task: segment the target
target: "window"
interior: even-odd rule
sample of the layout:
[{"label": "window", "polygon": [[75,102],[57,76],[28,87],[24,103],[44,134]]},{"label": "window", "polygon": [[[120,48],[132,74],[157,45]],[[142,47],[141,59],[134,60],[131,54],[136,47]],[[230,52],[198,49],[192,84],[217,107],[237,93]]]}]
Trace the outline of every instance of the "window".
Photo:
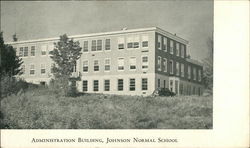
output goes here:
[{"label": "window", "polygon": [[99,61],[98,60],[94,60],[94,71],[99,71]]},{"label": "window", "polygon": [[196,73],[196,69],[197,68],[193,67],[193,80],[197,80],[197,78],[196,75],[197,77]]},{"label": "window", "polygon": [[178,43],[176,43],[176,56],[179,56],[180,52],[179,54],[180,47],[180,44]]},{"label": "window", "polygon": [[41,74],[45,74],[46,72],[45,64],[41,64]]},{"label": "window", "polygon": [[110,80],[104,80],[104,91],[110,91]]},{"label": "window", "polygon": [[129,89],[131,91],[135,91],[135,80],[136,79],[133,78],[129,79],[130,84]]},{"label": "window", "polygon": [[139,36],[135,36],[134,39],[133,48],[139,48]]},{"label": "window", "polygon": [[142,59],[142,69],[148,69],[148,56],[143,56]]},{"label": "window", "polygon": [[161,58],[162,57],[158,56],[157,64],[158,70],[159,71],[161,71]]},{"label": "window", "polygon": [[130,69],[131,70],[135,70],[136,68],[136,57],[130,57],[129,61]]},{"label": "window", "polygon": [[32,64],[30,66],[30,75],[34,75],[35,73],[35,66],[36,65]]},{"label": "window", "polygon": [[26,57],[28,56],[28,47],[24,47],[24,52],[23,56]]},{"label": "window", "polygon": [[123,79],[118,79],[118,91],[123,91]]},{"label": "window", "polygon": [[41,55],[46,55],[47,46],[46,45],[42,45],[41,48]]},{"label": "window", "polygon": [[105,42],[105,50],[110,50],[111,49],[110,40],[111,39],[106,39]]},{"label": "window", "polygon": [[35,56],[35,46],[31,46],[31,56]]},{"label": "window", "polygon": [[124,70],[124,58],[118,58],[118,70]]},{"label": "window", "polygon": [[184,45],[181,45],[181,57],[185,58],[184,57],[185,55],[185,49]]},{"label": "window", "polygon": [[146,78],[142,78],[142,90],[148,90],[148,79]]},{"label": "window", "polygon": [[171,74],[173,74],[173,61],[171,59],[169,62],[170,69],[169,67],[170,73]]},{"label": "window", "polygon": [[163,60],[164,72],[167,72],[167,59],[165,58],[163,58]]},{"label": "window", "polygon": [[202,78],[201,74],[201,70],[199,68],[198,73],[198,80],[200,83],[201,80],[201,76]]},{"label": "window", "polygon": [[51,43],[48,47],[49,55],[52,55],[54,49],[54,45],[52,44]]},{"label": "window", "polygon": [[167,52],[167,38],[165,36],[163,39],[163,51]]},{"label": "window", "polygon": [[25,65],[21,65],[21,73],[24,74],[25,74]]},{"label": "window", "polygon": [[22,46],[21,48],[20,46],[19,51],[19,57],[23,57],[23,51],[24,51]]},{"label": "window", "polygon": [[191,79],[191,68],[192,67],[188,66],[188,79]]},{"label": "window", "polygon": [[173,92],[173,80],[170,80],[170,86],[169,84],[170,88],[170,91]]},{"label": "window", "polygon": [[102,40],[97,40],[97,51],[101,51],[102,49]]},{"label": "window", "polygon": [[144,48],[148,47],[148,36],[147,35],[143,35],[142,38],[142,47]]},{"label": "window", "polygon": [[96,45],[97,47],[96,43],[97,45],[96,40],[92,40],[91,50],[94,51],[98,50],[97,49],[97,48]]},{"label": "window", "polygon": [[93,87],[93,91],[99,91],[99,81],[98,80],[94,80],[93,83],[94,83]]},{"label": "window", "polygon": [[125,40],[124,37],[119,37],[118,40],[118,47],[119,51],[120,49],[124,49]]},{"label": "window", "polygon": [[164,82],[163,85],[164,83],[164,88],[166,88],[166,80],[162,81]]},{"label": "window", "polygon": [[133,48],[133,37],[128,37],[127,40],[127,48],[130,49],[128,48]]},{"label": "window", "polygon": [[88,41],[84,41],[83,46],[83,52],[88,52]]},{"label": "window", "polygon": [[176,62],[176,74],[178,77],[180,73],[179,70],[179,62]]},{"label": "window", "polygon": [[88,91],[88,81],[87,80],[83,80],[83,84],[82,82],[83,86],[83,91]]},{"label": "window", "polygon": [[185,64],[181,63],[181,77],[184,77],[184,65]]},{"label": "window", "polygon": [[88,72],[88,60],[84,61],[83,62],[83,72]]},{"label": "window", "polygon": [[170,40],[170,53],[173,54],[174,44],[173,40]]},{"label": "window", "polygon": [[158,79],[158,88],[162,87],[161,86],[160,83],[160,79]]},{"label": "window", "polygon": [[105,59],[105,71],[110,71],[110,67],[111,61],[110,59]]},{"label": "window", "polygon": [[161,44],[161,39],[162,41],[161,35],[158,35],[157,38],[157,49],[161,50],[162,46],[161,48],[162,45]]}]

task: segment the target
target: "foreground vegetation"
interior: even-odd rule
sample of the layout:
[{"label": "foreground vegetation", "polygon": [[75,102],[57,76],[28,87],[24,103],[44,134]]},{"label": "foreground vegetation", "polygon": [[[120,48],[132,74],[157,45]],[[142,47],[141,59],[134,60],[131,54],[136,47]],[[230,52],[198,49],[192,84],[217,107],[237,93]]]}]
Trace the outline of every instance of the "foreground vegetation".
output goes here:
[{"label": "foreground vegetation", "polygon": [[208,129],[212,128],[212,97],[185,96],[175,97],[151,97],[129,96],[107,95],[90,95],[86,94],[78,97],[65,97],[46,88],[41,89],[33,88],[32,90],[22,91],[4,98],[1,101],[1,128],[28,129],[149,129],[153,128],[166,129]]}]

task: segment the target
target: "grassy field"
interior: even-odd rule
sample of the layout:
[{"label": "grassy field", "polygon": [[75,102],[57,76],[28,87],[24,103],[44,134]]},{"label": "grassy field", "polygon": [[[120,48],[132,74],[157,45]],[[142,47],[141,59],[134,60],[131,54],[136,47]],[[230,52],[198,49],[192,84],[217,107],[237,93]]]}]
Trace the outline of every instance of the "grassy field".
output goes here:
[{"label": "grassy field", "polygon": [[107,95],[84,95],[73,98],[69,97],[64,97],[54,93],[45,88],[43,89],[36,89],[20,93],[6,97],[1,100],[1,128],[20,129],[157,129],[212,129],[212,97],[185,96],[173,97],[150,97]]}]

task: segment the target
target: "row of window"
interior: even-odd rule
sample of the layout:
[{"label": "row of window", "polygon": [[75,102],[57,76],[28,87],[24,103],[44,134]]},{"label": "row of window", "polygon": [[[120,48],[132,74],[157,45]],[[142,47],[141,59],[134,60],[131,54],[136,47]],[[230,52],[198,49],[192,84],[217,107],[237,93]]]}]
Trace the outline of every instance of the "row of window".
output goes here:
[{"label": "row of window", "polygon": [[[136,89],[136,79],[134,78],[130,78],[129,81],[129,91],[135,91]],[[142,78],[141,81],[141,90],[144,91],[148,90],[148,79],[146,78]],[[117,91],[124,91],[124,79],[117,79]],[[104,89],[104,91],[110,91],[110,88],[111,84],[109,79],[107,79],[103,81]],[[93,91],[97,92],[98,90],[99,92],[99,82],[101,81],[97,80],[93,80]],[[83,80],[83,84],[82,82],[83,87],[82,88],[84,92],[88,91],[88,82],[90,81],[86,80]]]},{"label": "row of window", "polygon": [[[167,58],[163,58],[163,67],[162,64],[162,57],[158,56],[157,65],[157,70],[159,71],[168,72],[168,65],[169,67],[169,72],[170,74],[174,74],[174,64],[173,60],[169,60],[169,65],[168,62]],[[175,62],[175,66],[176,76],[179,76],[184,77],[185,75],[184,68],[185,68],[183,63]],[[192,69],[194,70],[192,72],[193,76],[193,80],[197,80],[197,74],[196,76],[197,70],[194,66]],[[191,79],[191,67],[192,66],[188,65],[188,70],[187,75],[188,79]],[[201,71],[202,70],[198,69],[198,81],[201,81]]]},{"label": "row of window", "polygon": [[[29,52],[31,57],[34,56],[36,56],[36,46],[31,46],[30,49],[30,53],[29,51],[29,47],[19,47],[19,57],[27,57],[29,56]],[[41,54],[39,55],[45,55],[47,54],[47,50],[48,50],[48,54],[51,54],[52,50],[53,52],[54,46],[55,45],[47,45],[49,46],[45,45],[42,45],[41,48]]]},{"label": "row of window", "polygon": [[[124,68],[125,62],[125,58],[123,57],[119,57],[117,60],[117,64],[118,64],[117,69],[118,71],[122,71],[126,68]],[[137,66],[136,57],[129,57],[129,69],[132,70],[136,70]],[[104,58],[104,71],[110,71],[111,69],[111,60],[110,58],[106,58],[105,60]],[[142,69],[148,69],[148,56],[143,56],[141,57],[142,65]],[[93,63],[93,70],[94,72],[98,72],[100,69],[100,60],[94,60]],[[83,72],[88,72],[89,70],[89,62],[90,61],[86,60],[84,61],[83,62]]]},{"label": "row of window", "polygon": [[[167,52],[167,48],[169,47],[169,50],[170,54],[174,54],[174,49],[175,51],[175,55],[178,56],[182,57],[183,59],[185,56],[185,47],[184,45],[177,42],[174,42],[174,40],[172,40],[160,35],[157,35],[157,48],[158,50],[162,50],[166,52]],[[163,44],[162,42],[163,40]]]},{"label": "row of window", "polygon": [[[34,64],[30,64],[29,71],[29,75],[35,75],[36,73],[35,65]],[[41,64],[40,67],[40,74],[46,74],[46,64]],[[26,74],[26,65],[22,64],[24,65],[21,65],[21,67],[22,71],[21,69],[22,74]],[[52,68],[52,65],[51,66]],[[50,69],[51,71],[51,68]]]}]

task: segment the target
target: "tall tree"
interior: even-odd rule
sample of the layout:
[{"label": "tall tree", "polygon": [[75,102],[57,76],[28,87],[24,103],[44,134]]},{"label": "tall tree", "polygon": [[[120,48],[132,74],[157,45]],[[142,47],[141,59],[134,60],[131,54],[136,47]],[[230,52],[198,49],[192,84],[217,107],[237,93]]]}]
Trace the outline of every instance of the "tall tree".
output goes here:
[{"label": "tall tree", "polygon": [[1,76],[8,75],[6,76],[12,77],[18,74],[21,74],[21,69],[20,67],[23,62],[22,61],[17,55],[16,57],[16,50],[10,45],[5,44],[4,41],[3,37],[3,33],[1,31],[0,36],[0,68],[0,72]]},{"label": "tall tree", "polygon": [[69,78],[70,78],[75,66],[76,66],[76,61],[80,58],[81,54],[81,50],[80,43],[77,41],[73,41],[73,39],[69,39],[67,35],[65,34],[63,35],[62,35],[57,43],[55,43],[55,47],[51,54],[53,55],[51,57],[55,64],[52,68],[52,72],[54,75],[55,81],[59,82],[61,86],[60,87],[67,93],[69,89],[68,82]]},{"label": "tall tree", "polygon": [[203,74],[203,81],[205,85],[205,87],[208,91],[209,93],[213,93],[213,55],[214,51],[213,46],[213,39],[211,38],[210,37],[207,41],[208,52],[208,56],[203,60],[204,69]]}]

